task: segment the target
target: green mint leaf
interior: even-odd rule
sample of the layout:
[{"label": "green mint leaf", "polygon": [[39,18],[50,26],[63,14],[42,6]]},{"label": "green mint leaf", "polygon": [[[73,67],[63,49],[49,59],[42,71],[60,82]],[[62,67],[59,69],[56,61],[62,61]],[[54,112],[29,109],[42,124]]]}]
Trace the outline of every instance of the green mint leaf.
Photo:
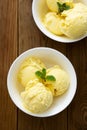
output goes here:
[{"label": "green mint leaf", "polygon": [[70,8],[70,6],[65,3],[63,3],[64,10],[69,10]]},{"label": "green mint leaf", "polygon": [[47,69],[43,68],[42,71],[36,71],[35,73],[37,77],[44,80],[45,81],[56,81],[56,78],[52,75],[47,75],[46,77],[46,70]]},{"label": "green mint leaf", "polygon": [[56,78],[52,75],[48,75],[47,77],[46,75],[46,80],[51,81],[56,81]]},{"label": "green mint leaf", "polygon": [[62,4],[58,2],[57,3],[59,12],[62,12],[63,10]]},{"label": "green mint leaf", "polygon": [[65,3],[63,3],[57,2],[59,12],[63,12],[65,10],[69,10],[70,8],[70,6]]},{"label": "green mint leaf", "polygon": [[46,74],[46,69],[44,67],[42,70],[43,77],[45,78]]},{"label": "green mint leaf", "polygon": [[35,73],[37,77],[42,78],[43,76],[42,72],[38,71],[35,72]]}]

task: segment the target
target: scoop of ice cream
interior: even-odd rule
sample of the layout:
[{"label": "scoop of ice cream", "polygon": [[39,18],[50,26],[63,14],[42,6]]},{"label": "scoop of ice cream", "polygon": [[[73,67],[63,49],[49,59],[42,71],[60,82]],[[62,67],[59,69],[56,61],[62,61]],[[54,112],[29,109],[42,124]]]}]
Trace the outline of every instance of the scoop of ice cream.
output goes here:
[{"label": "scoop of ice cream", "polygon": [[23,86],[24,87],[26,87],[26,85],[30,80],[37,79],[36,75],[35,74],[36,70],[37,72],[37,68],[30,66],[28,67],[23,68],[25,69],[20,70],[19,75],[18,73],[18,78],[20,82]]},{"label": "scoop of ice cream", "polygon": [[54,34],[58,35],[62,35],[63,33],[62,34],[60,26],[61,22],[61,18],[60,15],[56,15],[58,14],[54,12],[50,12],[46,14],[44,20],[44,24],[47,29]]},{"label": "scoop of ice cream", "polygon": [[39,69],[45,68],[45,66],[41,60],[39,58],[35,57],[28,57],[30,58],[26,58],[21,65],[20,69],[24,69],[26,67],[31,66],[36,68]]},{"label": "scoop of ice cream", "polygon": [[30,88],[40,82],[39,79],[35,78],[36,79],[30,80],[28,81],[25,87],[26,90]]},{"label": "scoop of ice cream", "polygon": [[54,96],[58,96],[62,94],[68,89],[70,82],[69,76],[68,75],[65,71],[60,68],[59,69],[59,65],[58,67],[56,66],[53,67],[48,69],[47,75],[53,75],[56,79],[56,81],[54,82],[48,82],[46,83],[48,87],[49,87],[52,92]]},{"label": "scoop of ice cream", "polygon": [[68,5],[72,5],[70,4],[74,1],[72,0],[46,0],[47,5],[50,10],[54,12],[57,12],[58,14],[59,10],[58,7],[57,2],[63,3],[67,3]]},{"label": "scoop of ice cream", "polygon": [[62,15],[64,18],[62,19],[61,26],[61,31],[67,36],[74,39],[75,38],[79,38],[85,34],[87,33],[87,6],[83,5],[85,4],[80,3],[76,3],[76,5],[75,3],[73,9],[68,9],[70,10],[64,11],[63,10]]},{"label": "scoop of ice cream", "polygon": [[53,101],[53,96],[50,90],[47,88],[41,83],[37,83],[37,84],[31,87],[32,88],[28,87],[30,88],[27,87],[25,90],[25,91],[22,92],[21,95],[23,99],[24,106],[29,110],[34,113],[37,113],[42,112],[48,109],[51,105]]},{"label": "scoop of ice cream", "polygon": [[18,75],[18,81],[24,86],[22,87],[26,87],[27,83],[31,80],[36,79],[38,79],[36,75],[35,76],[35,72],[43,68],[45,68],[45,65],[37,58],[29,58],[25,60],[22,64],[19,70]]}]

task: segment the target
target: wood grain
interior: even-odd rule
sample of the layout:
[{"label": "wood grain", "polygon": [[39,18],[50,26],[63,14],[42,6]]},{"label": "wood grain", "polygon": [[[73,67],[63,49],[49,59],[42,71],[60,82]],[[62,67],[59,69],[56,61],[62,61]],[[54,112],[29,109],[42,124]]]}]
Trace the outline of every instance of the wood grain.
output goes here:
[{"label": "wood grain", "polygon": [[27,129],[28,130],[32,130],[30,129],[35,130],[51,130],[49,129],[54,130],[59,130],[59,129],[63,130],[67,130],[67,115],[66,114],[67,110],[64,111],[58,115],[52,117],[44,118],[40,118],[32,117],[23,113],[24,112],[19,111],[18,120],[19,121],[18,126],[18,130],[21,130],[19,129],[23,130]]},{"label": "wood grain", "polygon": [[69,107],[68,110],[68,129],[71,130],[87,130],[87,50],[86,52],[87,44],[87,38],[85,38],[85,39],[75,44],[68,45],[67,48],[67,55],[69,59],[70,59],[74,66],[77,74],[78,80],[77,90],[76,95],[73,101]]},{"label": "wood grain", "polygon": [[1,0],[0,3],[0,130],[16,130],[17,126],[17,109],[13,103],[12,102],[8,94],[7,89],[7,76],[8,70],[13,60],[16,58],[17,54],[17,1],[11,0]]}]

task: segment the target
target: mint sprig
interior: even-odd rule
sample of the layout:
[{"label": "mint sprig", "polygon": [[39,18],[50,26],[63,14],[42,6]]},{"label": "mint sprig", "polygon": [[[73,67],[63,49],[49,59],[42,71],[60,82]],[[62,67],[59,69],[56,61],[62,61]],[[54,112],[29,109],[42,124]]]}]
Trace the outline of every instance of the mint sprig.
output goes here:
[{"label": "mint sprig", "polygon": [[69,10],[70,8],[70,6],[65,3],[63,3],[57,2],[59,12],[61,13],[62,12],[65,10]]},{"label": "mint sprig", "polygon": [[51,81],[56,81],[55,77],[52,75],[48,75],[47,77],[46,75],[46,80]]},{"label": "mint sprig", "polygon": [[37,77],[45,81],[56,81],[56,78],[52,75],[46,75],[46,69],[44,68],[43,67],[42,71],[36,71],[35,73]]}]

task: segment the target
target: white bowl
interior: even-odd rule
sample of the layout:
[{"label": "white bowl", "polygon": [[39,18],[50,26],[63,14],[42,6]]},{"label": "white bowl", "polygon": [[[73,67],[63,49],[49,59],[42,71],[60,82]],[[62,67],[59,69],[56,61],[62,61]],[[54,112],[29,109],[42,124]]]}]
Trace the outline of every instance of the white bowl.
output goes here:
[{"label": "white bowl", "polygon": [[[44,17],[44,14],[48,13],[47,12],[46,6],[44,5],[46,5],[45,0],[33,0],[32,5],[32,14],[35,22],[37,26],[40,30],[40,31],[46,35],[48,37],[56,41],[66,43],[70,43],[78,41],[86,37],[87,37],[87,34],[86,34],[80,38],[74,39],[69,38],[65,36],[58,36],[54,34],[47,30],[45,26],[43,25],[41,20],[40,15],[41,13]],[[85,4],[87,4],[87,1],[85,0],[77,0],[80,1]],[[75,0],[74,0],[75,2],[77,1]],[[40,7],[41,5],[41,9]],[[43,9],[44,7],[44,11]]]},{"label": "white bowl", "polygon": [[[56,50],[50,48],[42,47],[37,47],[39,48],[34,48],[27,51],[23,53],[14,61],[9,70],[7,78],[7,86],[9,94],[12,100],[17,107],[24,112],[30,115],[38,117],[47,117],[52,116],[59,113],[65,109],[71,102],[74,97],[76,90],[77,85],[77,81],[76,74],[74,68],[71,63],[63,54]],[[60,96],[61,97],[56,97],[53,102],[52,106],[46,111],[42,113],[35,114],[30,112],[26,109],[23,107],[22,100],[20,94],[20,93],[22,90],[22,88],[20,89],[19,90],[20,86],[17,82],[17,73],[19,68],[21,64],[24,60],[26,58],[30,56],[34,56],[40,58],[43,62],[44,64],[45,62],[46,66],[50,67],[57,64],[59,65],[69,74],[70,78],[70,84],[69,88],[66,93]]]}]

